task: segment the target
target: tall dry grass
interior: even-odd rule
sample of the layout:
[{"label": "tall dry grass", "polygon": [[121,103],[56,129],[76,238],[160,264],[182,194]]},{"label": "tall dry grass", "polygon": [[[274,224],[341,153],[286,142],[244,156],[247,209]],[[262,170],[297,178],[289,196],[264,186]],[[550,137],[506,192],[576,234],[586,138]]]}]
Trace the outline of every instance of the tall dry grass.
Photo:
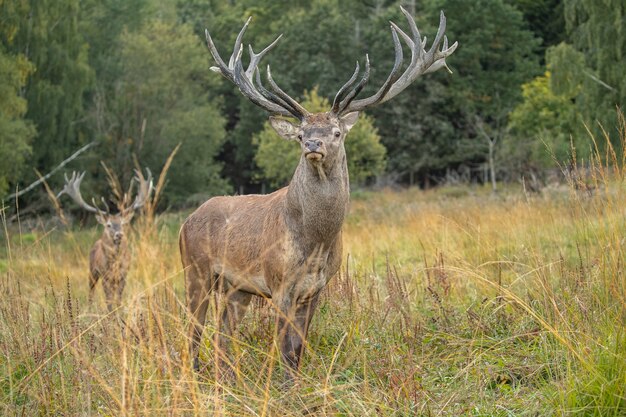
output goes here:
[{"label": "tall dry grass", "polygon": [[582,415],[615,416],[626,414],[626,284],[624,277],[626,233],[624,141],[620,151],[595,151],[593,160],[573,169],[569,186],[551,186],[536,196],[512,189],[496,197],[480,187],[355,193],[344,237],[345,261],[341,271],[325,291],[312,325],[298,385],[287,389],[282,383],[278,350],[273,342],[273,315],[266,302],[254,302],[233,343],[234,379],[221,383],[215,380],[210,334],[215,331],[215,308],[211,307],[200,359],[210,368],[201,375],[193,374],[187,354],[186,328],[189,321],[184,305],[183,279],[177,245],[177,233],[183,214],[156,215],[156,225],[138,223],[132,237],[133,260],[122,308],[108,315],[101,296],[94,305],[86,305],[88,249],[100,232],[92,228],[22,231],[4,223],[4,246],[0,260],[0,401],[3,415],[347,415],[451,415],[491,416]]}]

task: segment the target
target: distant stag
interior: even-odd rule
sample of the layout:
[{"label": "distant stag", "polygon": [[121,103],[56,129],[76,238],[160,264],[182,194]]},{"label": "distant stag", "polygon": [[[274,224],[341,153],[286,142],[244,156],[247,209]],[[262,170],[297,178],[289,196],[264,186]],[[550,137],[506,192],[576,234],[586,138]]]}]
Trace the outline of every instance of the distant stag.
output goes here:
[{"label": "distant stag", "polygon": [[[250,63],[245,71],[242,62],[242,38],[250,20],[245,23],[235,42],[232,55],[227,63],[222,60],[207,30],[206,35],[208,47],[218,66],[210,68],[235,84],[244,96],[273,115],[268,120],[279,135],[300,145],[302,153],[290,185],[268,195],[249,195],[211,198],[188,217],[181,228],[179,242],[186,283],[186,303],[193,320],[189,328],[190,350],[195,369],[199,369],[198,350],[209,302],[209,293],[215,289],[224,295],[215,341],[216,351],[220,357],[218,369],[222,370],[228,358],[226,344],[238,322],[245,313],[253,295],[270,299],[276,311],[277,336],[287,379],[291,379],[298,369],[309,325],[321,291],[340,268],[342,253],[342,227],[349,205],[349,181],[344,144],[345,137],[357,121],[358,112],[389,100],[409,86],[418,76],[446,67],[445,59],[455,51],[457,42],[449,47],[445,32],[446,20],[442,11],[438,31],[432,46],[426,51],[426,37],[422,38],[411,15],[402,8],[410,29],[409,35],[391,22],[391,30],[395,52],[395,64],[381,88],[371,97],[355,100],[369,79],[371,65],[366,54],[364,73],[357,82],[360,71],[358,61],[353,75],[338,91],[329,112],[312,114],[277,86],[267,66],[267,78],[271,91],[263,87],[257,66],[264,55],[274,47],[280,36],[257,55],[250,46]],[[403,54],[399,36],[411,49],[411,62],[402,70]],[[297,118],[297,124],[276,116]]]},{"label": "distant stag", "polygon": [[152,179],[149,169],[147,179],[137,170],[133,181],[137,181],[138,185],[137,193],[133,203],[129,206],[132,183],[129,192],[124,197],[118,208],[119,212],[115,214],[111,214],[105,202],[105,210],[101,210],[92,198],[92,205],[87,204],[81,196],[80,187],[84,174],[72,173],[71,179],[65,176],[65,185],[62,191],[58,194],[57,198],[66,193],[82,208],[94,214],[97,221],[104,226],[103,234],[94,244],[90,252],[89,263],[89,302],[91,303],[95,286],[101,278],[108,310],[111,311],[120,304],[130,262],[130,254],[126,231],[135,211],[144,206],[152,191],[153,187]]}]

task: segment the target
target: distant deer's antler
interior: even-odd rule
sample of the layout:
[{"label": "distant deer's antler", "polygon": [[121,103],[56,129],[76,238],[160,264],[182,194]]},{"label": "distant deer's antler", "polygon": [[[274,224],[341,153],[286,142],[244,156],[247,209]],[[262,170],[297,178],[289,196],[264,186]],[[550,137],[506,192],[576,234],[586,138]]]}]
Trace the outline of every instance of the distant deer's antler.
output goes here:
[{"label": "distant deer's antler", "polygon": [[[218,72],[235,84],[243,94],[255,104],[273,113],[285,116],[293,116],[301,120],[310,113],[296,101],[279,88],[272,78],[269,65],[267,69],[267,77],[273,92],[266,90],[261,83],[257,67],[262,57],[274,47],[283,34],[278,36],[275,40],[258,54],[254,53],[251,45],[249,45],[250,61],[248,68],[244,72],[242,61],[243,46],[242,39],[251,19],[250,16],[236,38],[232,54],[227,66],[220,56],[208,31],[205,32],[208,47],[218,66],[210,68]],[[257,72],[256,85],[253,78]]]},{"label": "distant deer's antler", "polygon": [[[444,60],[456,50],[458,42],[448,47],[448,38],[444,35],[446,27],[446,20],[443,10],[440,15],[440,22],[437,34],[431,47],[427,52],[425,48],[427,40],[426,36],[422,39],[412,15],[401,7],[402,13],[406,16],[411,32],[411,36],[408,35],[394,23],[390,22],[395,51],[395,60],[394,65],[387,79],[376,93],[369,98],[354,100],[368,81],[370,69],[369,59],[366,54],[365,72],[358,84],[353,88],[360,70],[358,62],[354,74],[338,92],[333,103],[332,112],[338,115],[356,111],[361,111],[389,100],[405,89],[420,75],[432,72],[447,66]],[[403,58],[402,47],[399,40],[398,33],[411,50],[411,62],[404,72],[400,74]],[[438,49],[443,40],[442,50]]]},{"label": "distant deer's antler", "polygon": [[[92,200],[93,206],[86,203],[82,197],[80,191],[80,185],[85,174],[85,172],[79,174],[74,171],[69,179],[66,173],[64,176],[65,180],[65,184],[63,190],[57,194],[57,198],[64,194],[66,194],[72,198],[79,206],[88,211],[93,213],[100,214],[105,214],[108,213],[98,208],[97,207],[94,200]],[[107,211],[109,210],[105,202],[105,207],[107,207]]]},{"label": "distant deer's antler", "polygon": [[142,173],[139,169],[135,169],[135,177],[132,179],[138,183],[138,188],[136,196],[134,201],[131,206],[123,210],[124,213],[127,213],[133,210],[137,210],[144,206],[149,198],[154,188],[152,175],[150,169],[146,168],[147,175],[145,178]]}]

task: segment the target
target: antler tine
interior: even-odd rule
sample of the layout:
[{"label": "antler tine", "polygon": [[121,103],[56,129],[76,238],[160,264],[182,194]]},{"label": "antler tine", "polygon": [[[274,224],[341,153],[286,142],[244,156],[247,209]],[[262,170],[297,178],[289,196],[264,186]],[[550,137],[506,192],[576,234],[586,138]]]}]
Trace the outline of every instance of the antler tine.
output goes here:
[{"label": "antler tine", "polygon": [[379,90],[372,96],[366,99],[357,100],[347,104],[347,105],[339,111],[342,114],[354,111],[360,111],[368,107],[373,106],[382,102],[389,91],[394,85],[400,76],[399,73],[403,60],[403,52],[396,29],[391,25],[391,29],[395,52],[395,60],[394,65],[388,77]]},{"label": "antler tine", "polygon": [[440,21],[437,33],[434,41],[429,51],[428,52],[433,54],[437,52],[439,47],[439,45],[443,39],[446,27],[447,21],[445,15],[443,11],[440,11]]},{"label": "antler tine", "polygon": [[248,45],[249,49],[249,53],[251,58],[248,68],[245,73],[247,78],[252,79],[253,74],[257,68],[258,64],[265,54],[271,50],[278,42],[282,37],[281,33],[273,42],[260,52],[256,55],[254,52],[251,45]]},{"label": "antler tine", "polygon": [[366,53],[365,69],[364,73],[361,79],[357,85],[345,98],[340,104],[338,114],[343,113],[344,109],[349,105],[360,92],[368,82],[370,74],[370,66],[369,57]]},{"label": "antler tine", "polygon": [[67,173],[64,173],[64,175],[65,183],[63,188],[56,196],[57,199],[61,197],[62,195],[67,193],[66,187],[67,189],[67,184],[71,181],[73,181],[75,176],[75,172],[73,172],[72,175],[71,179],[68,179]]},{"label": "antler tine", "polygon": [[272,88],[278,97],[290,105],[296,112],[292,114],[301,120],[306,116],[309,115],[309,112],[295,100],[285,93],[274,81],[271,75],[270,67],[268,64],[267,69],[267,78]]},{"label": "antler tine", "polygon": [[251,46],[249,46],[249,50],[251,58],[248,68],[245,72],[241,60],[243,48],[242,42],[244,34],[251,20],[251,16],[245,23],[237,36],[228,65],[227,66],[220,56],[208,30],[205,30],[205,33],[209,50],[216,62],[217,66],[211,67],[211,70],[218,72],[238,87],[242,94],[252,101],[256,105],[272,113],[287,116],[294,116],[301,119],[309,113],[281,90],[275,92],[280,96],[289,97],[289,99],[282,99],[291,105],[286,107],[281,104],[269,100],[260,92],[256,88],[253,81],[254,72],[263,56],[274,47],[282,35],[278,36],[275,40],[258,54],[255,54]]},{"label": "antler tine", "polygon": [[[255,76],[256,84],[257,88],[264,97],[270,101],[288,109],[291,109],[290,105],[283,100],[275,94],[264,87],[262,83],[260,75],[260,71],[257,69],[255,72]],[[296,113],[296,109],[292,109],[292,113]]]},{"label": "antler tine", "polygon": [[401,6],[401,11],[405,16],[406,17],[410,27],[413,38],[412,39],[415,45],[419,45],[421,37],[415,21],[409,12]]},{"label": "antler tine", "polygon": [[[366,99],[357,100],[340,107],[339,113],[345,113],[353,111],[360,111],[372,106],[388,101],[405,89],[420,75],[432,72],[447,66],[445,60],[449,56],[457,49],[458,41],[448,48],[448,40],[445,35],[446,25],[446,18],[444,12],[440,12],[440,22],[436,37],[430,49],[426,51],[427,38],[421,36],[414,19],[408,11],[401,7],[401,11],[406,16],[410,31],[410,36],[401,29],[394,23],[390,21],[396,50],[396,64],[382,88],[374,95]],[[411,62],[402,74],[398,76],[398,49],[402,49],[399,43],[398,34],[411,50]],[[438,49],[443,41],[442,50]]]},{"label": "antler tine", "polygon": [[108,216],[110,213],[109,207],[104,197],[100,197],[100,199],[102,203],[105,208],[105,210],[101,210],[99,206],[96,202],[95,198],[92,197],[91,201],[94,207],[98,209],[100,212],[101,213],[106,213]]},{"label": "antler tine", "polygon": [[233,58],[241,56],[242,44],[242,39],[245,32],[252,18],[251,15],[246,21],[239,33],[237,37],[233,48],[233,52],[229,60],[229,68],[234,68],[233,63],[234,63]]},{"label": "antler tine", "polygon": [[211,54],[216,62],[218,66],[216,67],[214,66],[210,67],[211,70],[219,73],[228,78],[228,71],[225,71],[229,68],[223,61],[209,33],[208,29],[205,29],[205,36],[207,41],[207,45],[209,49]]},{"label": "antler tine", "polygon": [[443,67],[445,67],[451,74],[452,72],[447,65],[444,59],[449,56],[455,51],[458,46],[458,42],[456,42],[448,48],[448,40],[446,36],[444,36],[444,40],[442,50],[435,52],[435,62],[427,69],[423,72],[424,74],[433,72]]},{"label": "antler tine", "polygon": [[66,194],[72,198],[80,207],[90,212],[97,214],[104,214],[104,212],[97,207],[91,206],[84,201],[80,192],[80,185],[85,174],[85,172],[79,174],[73,170],[71,178],[67,178],[67,174],[64,174],[65,184],[63,189],[57,194],[57,198],[64,194]]},{"label": "antler tine", "polygon": [[426,36],[422,41],[419,31],[415,22],[411,15],[407,10],[400,6],[401,11],[405,16],[409,24],[411,31],[412,37],[410,37],[398,26],[393,22],[389,22],[403,38],[411,50],[412,56],[411,62],[413,63],[424,52],[425,41],[426,43]]},{"label": "antler tine", "polygon": [[360,70],[359,62],[357,60],[355,70],[353,74],[349,80],[343,85],[337,93],[333,101],[332,110],[330,110],[334,113],[339,113],[339,108],[341,102],[349,92],[349,90],[355,82]]},{"label": "antler tine", "polygon": [[133,203],[133,204],[127,211],[131,209],[136,210],[144,206],[153,190],[153,181],[152,174],[149,168],[146,167],[147,176],[145,178],[141,171],[137,169],[135,171],[135,175],[134,179],[138,182],[137,194]]}]

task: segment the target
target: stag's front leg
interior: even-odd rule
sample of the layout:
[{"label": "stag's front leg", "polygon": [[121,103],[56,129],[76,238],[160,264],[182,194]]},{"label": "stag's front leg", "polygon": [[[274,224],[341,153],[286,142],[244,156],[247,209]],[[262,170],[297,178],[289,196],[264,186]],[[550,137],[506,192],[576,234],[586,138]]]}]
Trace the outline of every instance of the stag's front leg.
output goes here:
[{"label": "stag's front leg", "polygon": [[195,263],[185,258],[183,253],[183,265],[189,265],[185,267],[186,297],[186,302],[190,321],[188,329],[189,351],[190,357],[193,362],[193,369],[200,372],[199,353],[199,349],[209,304],[209,294],[212,289],[212,279],[207,278],[213,274],[205,272]]},{"label": "stag's front leg", "polygon": [[246,312],[251,300],[252,295],[229,287],[225,292],[224,297],[224,305],[220,317],[220,321],[217,333],[216,332],[214,340],[216,355],[218,360],[217,367],[218,377],[222,377],[227,374],[232,374],[233,369],[233,365],[229,359],[228,350],[233,333]]},{"label": "stag's front leg", "polygon": [[304,350],[304,343],[306,339],[309,325],[318,302],[318,294],[306,300],[299,302],[294,302],[293,305],[282,308],[279,314],[277,327],[279,331],[279,337],[281,353],[284,365],[286,366],[285,377],[286,381],[292,381],[299,368],[300,360]]}]

